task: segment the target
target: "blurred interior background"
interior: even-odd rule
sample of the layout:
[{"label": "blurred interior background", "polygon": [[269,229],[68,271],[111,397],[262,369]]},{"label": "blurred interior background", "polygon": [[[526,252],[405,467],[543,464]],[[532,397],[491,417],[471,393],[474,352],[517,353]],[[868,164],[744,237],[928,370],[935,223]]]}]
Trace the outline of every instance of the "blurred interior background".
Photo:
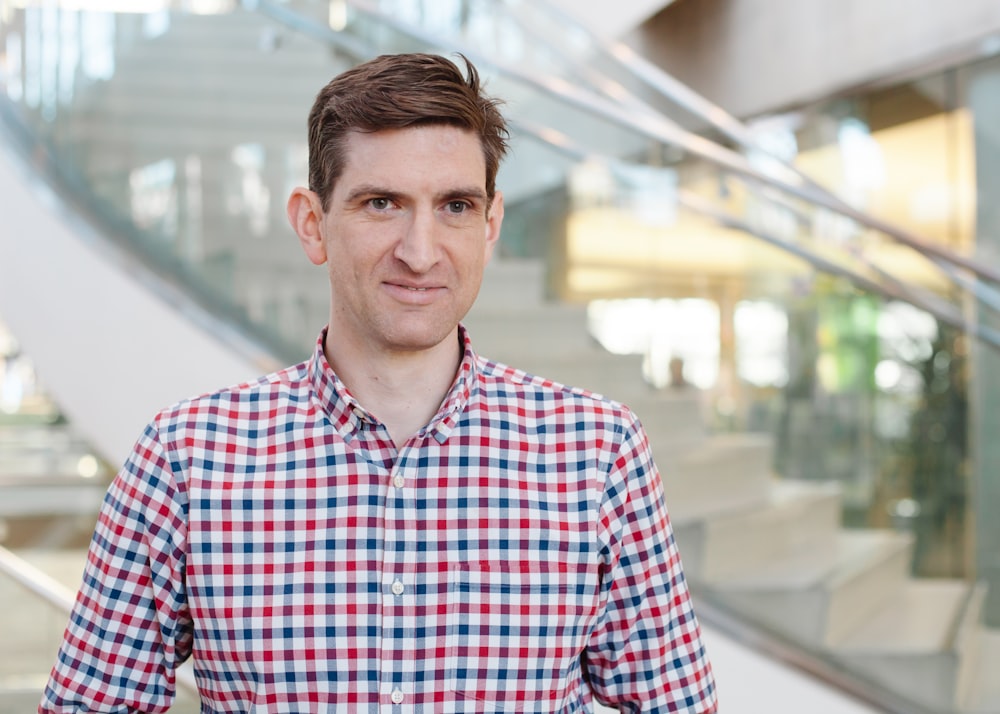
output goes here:
[{"label": "blurred interior background", "polygon": [[[417,50],[465,54],[479,66],[515,124],[513,151],[498,180],[508,205],[501,248],[467,323],[480,353],[633,405],[650,433],[678,538],[703,619],[713,631],[871,710],[893,712],[1000,712],[1000,406],[1000,6],[993,0],[956,3],[822,0],[629,0],[616,3],[522,0],[0,0],[0,546],[0,641],[20,643],[0,656],[0,711],[29,711],[52,661],[104,489],[146,421],[162,406],[305,358],[327,314],[326,276],[304,261],[284,217],[285,198],[306,176],[305,118],[315,93],[333,74],[380,53]],[[198,708],[186,690],[176,710]]]}]

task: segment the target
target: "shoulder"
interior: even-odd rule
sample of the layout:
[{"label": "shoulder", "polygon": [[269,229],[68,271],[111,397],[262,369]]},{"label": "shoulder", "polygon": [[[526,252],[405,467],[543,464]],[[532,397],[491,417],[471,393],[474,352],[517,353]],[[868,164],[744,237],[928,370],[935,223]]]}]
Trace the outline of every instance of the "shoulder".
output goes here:
[{"label": "shoulder", "polygon": [[162,410],[154,417],[153,426],[160,431],[172,431],[194,426],[204,427],[227,422],[262,418],[277,411],[286,412],[301,407],[308,407],[310,396],[307,361],[263,376],[251,381],[234,384],[215,391],[184,399]]}]

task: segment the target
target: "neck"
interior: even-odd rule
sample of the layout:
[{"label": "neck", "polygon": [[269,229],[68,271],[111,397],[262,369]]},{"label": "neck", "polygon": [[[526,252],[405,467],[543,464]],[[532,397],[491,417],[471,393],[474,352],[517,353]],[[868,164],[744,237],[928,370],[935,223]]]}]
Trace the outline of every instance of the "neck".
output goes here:
[{"label": "neck", "polygon": [[437,412],[454,381],[463,354],[456,332],[434,347],[425,350],[389,353],[370,349],[361,349],[338,340],[336,335],[328,334],[324,350],[329,363],[354,397],[386,426],[395,444],[398,448],[429,422]]}]

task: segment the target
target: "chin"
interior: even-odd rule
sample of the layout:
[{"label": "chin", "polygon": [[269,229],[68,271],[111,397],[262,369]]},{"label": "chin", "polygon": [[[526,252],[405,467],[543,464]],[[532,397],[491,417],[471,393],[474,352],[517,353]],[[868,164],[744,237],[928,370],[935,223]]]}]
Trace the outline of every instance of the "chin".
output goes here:
[{"label": "chin", "polygon": [[385,343],[395,351],[404,352],[417,352],[429,350],[437,347],[454,336],[457,329],[457,324],[451,327],[425,328],[421,329],[417,324],[397,330],[392,334],[386,336]]}]

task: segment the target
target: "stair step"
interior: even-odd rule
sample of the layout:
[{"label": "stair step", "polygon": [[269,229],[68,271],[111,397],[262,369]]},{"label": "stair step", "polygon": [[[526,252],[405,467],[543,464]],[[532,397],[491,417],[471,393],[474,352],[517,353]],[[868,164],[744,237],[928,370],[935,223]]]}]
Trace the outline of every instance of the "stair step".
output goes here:
[{"label": "stair step", "polygon": [[950,711],[957,702],[962,653],[956,646],[955,631],[969,599],[970,587],[967,582],[950,580],[917,580],[909,579],[893,600],[884,605],[835,646],[834,653],[846,668],[869,680],[903,694],[925,705]]},{"label": "stair step", "polygon": [[497,309],[476,305],[470,311],[464,321],[479,352],[488,358],[518,366],[532,360],[572,359],[582,351],[597,349],[597,343],[587,330],[586,309],[582,306],[553,303],[547,303],[533,308],[519,309]]},{"label": "stair step", "polygon": [[[94,458],[92,453],[88,448],[77,451],[61,451],[36,449],[29,451],[6,451],[0,452],[0,474],[11,474],[21,477],[35,476],[39,477],[56,476],[66,479],[79,478],[80,464],[82,458]],[[3,504],[0,504],[0,512],[4,511]]]},{"label": "stair step", "polygon": [[[110,122],[149,124],[166,120],[175,125],[197,124],[215,120],[234,120],[243,123],[252,123],[264,120],[294,124],[295,109],[307,114],[319,88],[330,78],[325,72],[288,84],[279,92],[254,92],[250,89],[243,92],[233,88],[221,89],[209,86],[195,89],[185,86],[177,89],[149,86],[140,94],[119,94],[103,97],[93,108],[84,107],[69,121],[65,123],[66,128],[85,125],[106,120]],[[299,116],[299,126],[304,139],[305,131]]]},{"label": "stair step", "polygon": [[835,645],[839,655],[865,655],[885,653],[918,653],[937,652],[950,648],[953,641],[955,623],[963,610],[969,596],[969,584],[963,581],[946,579],[909,580],[898,595]]},{"label": "stair step", "polygon": [[[88,154],[113,150],[127,153],[139,149],[154,155],[177,156],[193,150],[212,151],[220,147],[249,143],[281,145],[291,141],[307,142],[301,118],[297,119],[287,106],[273,106],[263,96],[258,102],[234,101],[219,101],[209,106],[181,111],[176,109],[159,113],[126,112],[115,114],[78,115],[63,124],[57,139],[61,145],[84,146]],[[307,112],[313,98],[302,97],[300,112]],[[174,98],[174,104],[185,104],[180,99]],[[227,128],[231,134],[225,139]]]},{"label": "stair step", "polygon": [[159,52],[179,59],[194,48],[209,51],[220,48],[247,47],[277,55],[291,45],[308,43],[316,47],[326,47],[320,41],[311,39],[297,32],[285,29],[269,18],[261,14],[237,10],[223,14],[200,14],[176,12],[171,15],[168,23],[161,33],[145,37],[122,51],[130,56],[141,56],[143,52]]},{"label": "stair step", "polygon": [[[631,397],[651,389],[642,378],[642,357],[630,355],[626,356],[614,355],[594,347],[579,351],[574,359],[531,355],[520,357],[512,354],[506,359],[494,358],[498,361],[514,366],[527,372],[568,386],[580,388],[631,405]],[[483,353],[487,358],[494,359],[493,353]],[[478,338],[475,343],[478,351]]]},{"label": "stair step", "polygon": [[968,693],[961,703],[961,711],[965,714],[997,714],[1000,710],[1000,638],[1000,628],[980,627],[977,633],[977,658],[974,675]]},{"label": "stair step", "polygon": [[133,152],[138,146],[147,156],[164,157],[218,150],[218,146],[234,146],[242,143],[273,144],[287,144],[290,140],[305,143],[305,134],[300,122],[291,117],[272,114],[256,114],[237,118],[231,121],[202,116],[197,122],[189,117],[184,120],[162,117],[144,119],[141,123],[116,117],[85,118],[68,125],[58,138],[60,145],[76,147],[87,146],[89,151],[105,152],[112,151],[124,153]]},{"label": "stair step", "polygon": [[773,483],[766,503],[752,508],[688,520],[683,512],[672,515],[675,537],[684,556],[687,575],[695,582],[710,585],[739,577],[748,577],[767,564],[809,551],[815,557],[832,557],[840,514],[839,490],[835,485],[779,481]]},{"label": "stair step", "polygon": [[[141,91],[152,83],[185,86],[176,79],[192,68],[208,73],[213,77],[232,76],[235,85],[251,87],[253,78],[260,78],[259,86],[263,88],[273,87],[277,92],[283,88],[274,82],[291,69],[314,70],[320,62],[333,66],[349,67],[352,62],[340,59],[320,42],[297,34],[290,35],[274,34],[268,26],[246,29],[238,36],[230,38],[190,37],[170,39],[170,34],[121,50],[114,83],[92,85],[116,91],[120,87]],[[198,86],[205,78],[190,76],[193,85]],[[149,77],[150,82],[142,86],[141,77]],[[246,71],[240,76],[240,67]],[[118,83],[119,73],[123,81]]]},{"label": "stair step", "polygon": [[672,513],[682,521],[702,518],[743,508],[766,505],[772,485],[772,462],[773,446],[771,437],[760,434],[715,434],[677,458],[669,472],[661,465],[666,497]]},{"label": "stair step", "polygon": [[473,333],[477,350],[486,357],[566,385],[583,388],[626,403],[650,389],[642,377],[642,357],[637,355],[615,355],[603,349],[588,335],[586,306],[544,302],[545,264],[538,260],[498,259],[488,265],[476,304],[464,321]]},{"label": "stair step", "polygon": [[24,712],[32,712],[37,710],[46,683],[48,679],[48,672],[31,675],[16,675],[0,676],[0,714],[24,714]]},{"label": "stair step", "polygon": [[61,483],[55,482],[44,485],[6,485],[3,490],[4,496],[0,504],[0,517],[20,517],[32,515],[42,515],[63,514],[67,515],[82,514],[89,517],[98,512],[108,486],[104,481],[88,481],[78,477],[74,479],[63,479]]},{"label": "stair step", "polygon": [[912,537],[890,531],[853,530],[836,532],[832,552],[801,550],[741,575],[718,582],[713,592],[735,610],[755,621],[809,647],[822,647],[840,641],[899,592],[907,576],[912,548]]},{"label": "stair step", "polygon": [[[203,102],[212,100],[213,94],[231,98],[241,98],[256,105],[276,101],[283,97],[315,96],[321,87],[349,64],[332,62],[329,54],[318,48],[309,51],[258,56],[252,51],[214,50],[212,56],[205,57],[202,49],[182,60],[175,58],[168,62],[161,57],[154,57],[137,65],[131,64],[119,70],[113,81],[81,87],[80,103],[73,110],[91,114],[116,114],[120,111],[149,113],[152,108],[170,98]],[[143,102],[156,100],[152,105],[141,107],[127,107],[128,99]],[[178,113],[177,107],[170,113]]]},{"label": "stair step", "polygon": [[49,448],[54,445],[61,448],[76,447],[81,447],[83,442],[68,425],[46,424],[44,425],[28,425],[6,426],[0,428],[0,448],[7,449],[32,448]]},{"label": "stair step", "polygon": [[[168,18],[167,32],[153,41],[160,41],[173,36],[181,46],[184,39],[191,38],[203,42],[209,42],[214,38],[222,38],[227,35],[244,36],[247,31],[263,26],[275,27],[274,21],[260,13],[237,7],[233,10],[222,13],[209,13],[203,14],[185,11],[172,11]],[[204,33],[204,37],[198,37],[199,33]]]},{"label": "stair step", "polygon": [[653,391],[645,390],[640,394],[628,396],[625,403],[630,407],[640,420],[649,438],[655,461],[663,478],[670,478],[676,469],[678,460],[687,452],[698,447],[708,436],[702,412],[704,408],[703,393],[693,390],[671,390]]},{"label": "stair step", "polygon": [[477,306],[493,309],[526,308],[537,307],[545,302],[545,293],[546,266],[542,260],[495,258],[486,266],[482,285],[476,302]]}]

